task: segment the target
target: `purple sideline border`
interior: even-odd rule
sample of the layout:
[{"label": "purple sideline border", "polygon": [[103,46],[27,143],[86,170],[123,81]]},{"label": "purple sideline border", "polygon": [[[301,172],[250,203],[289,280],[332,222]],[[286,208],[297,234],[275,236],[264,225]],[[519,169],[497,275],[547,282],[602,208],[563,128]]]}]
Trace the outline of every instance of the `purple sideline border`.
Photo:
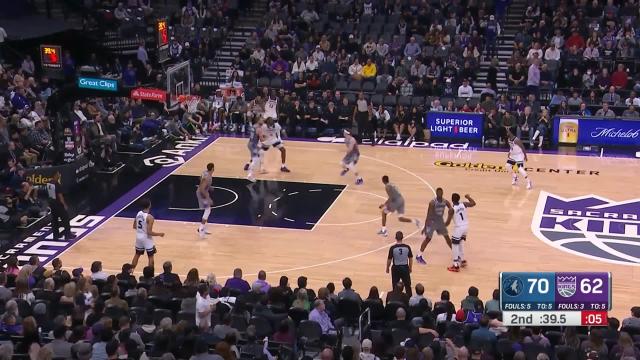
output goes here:
[{"label": "purple sideline border", "polygon": [[[577,150],[573,153],[566,153],[559,150],[537,150],[525,149],[528,154],[562,155],[570,156],[599,157],[599,152],[577,151]],[[505,152],[508,148],[488,147],[483,147],[468,141],[456,142],[459,140],[453,139],[444,139],[440,141],[431,141],[428,143],[469,143],[469,148],[466,150],[473,151],[496,152]],[[626,158],[637,159],[635,152],[640,150],[640,146],[635,150],[630,149],[626,150],[616,149],[611,149],[610,152],[605,151],[603,157],[614,158]],[[313,142],[327,144],[341,144],[339,143],[335,143],[318,141],[317,138],[286,137],[282,140],[287,140],[305,142]],[[220,134],[216,137],[223,138],[248,138],[244,135],[230,134]],[[458,149],[443,149],[426,147],[424,148],[413,148],[417,149],[450,150],[454,150],[458,151]],[[383,144],[376,144],[376,146],[396,147],[398,146]],[[335,135],[325,136],[326,137],[334,137],[338,138],[340,137]],[[370,146],[368,143],[360,146]],[[396,140],[394,139],[386,139],[389,140]],[[406,141],[406,138],[401,141]]]}]

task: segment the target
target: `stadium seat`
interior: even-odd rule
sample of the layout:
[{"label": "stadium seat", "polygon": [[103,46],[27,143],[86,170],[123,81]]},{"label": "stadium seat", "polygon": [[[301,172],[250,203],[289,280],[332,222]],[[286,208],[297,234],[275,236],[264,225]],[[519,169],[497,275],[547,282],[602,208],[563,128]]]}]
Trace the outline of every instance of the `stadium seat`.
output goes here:
[{"label": "stadium seat", "polygon": [[250,320],[249,324],[255,326],[256,330],[256,336],[259,338],[270,337],[273,332],[272,327],[268,319],[258,316],[253,316]]},{"label": "stadium seat", "polygon": [[362,85],[362,91],[368,93],[373,93],[375,90],[376,83],[373,81],[364,81]]},{"label": "stadium seat", "polygon": [[375,90],[376,94],[385,94],[387,91],[388,85],[386,82],[382,81],[382,82],[376,84],[376,86]]},{"label": "stadium seat", "polygon": [[234,314],[233,313],[230,317],[230,326],[240,332],[245,332],[248,325],[246,319],[244,315]]},{"label": "stadium seat", "polygon": [[367,299],[363,301],[362,308],[363,311],[369,308],[371,315],[371,321],[373,322],[384,321],[385,311],[383,304],[379,301],[371,299]]},{"label": "stadium seat", "polygon": [[337,307],[338,316],[344,320],[346,326],[358,326],[358,318],[361,313],[361,308],[359,303],[353,300],[343,298],[338,300]]},{"label": "stadium seat", "polygon": [[403,106],[407,107],[411,106],[412,100],[412,98],[408,96],[399,96],[397,100],[397,104]]},{"label": "stadium seat", "polygon": [[387,95],[384,97],[383,104],[383,105],[387,107],[391,107],[396,106],[396,96],[392,95]]},{"label": "stadium seat", "polygon": [[383,104],[383,96],[379,94],[374,94],[376,95],[372,95],[371,99],[372,105],[377,107],[378,105]]},{"label": "stadium seat", "polygon": [[258,79],[257,84],[258,87],[268,87],[270,86],[270,82],[269,78],[266,77],[262,77]]},{"label": "stadium seat", "polygon": [[322,330],[320,326],[317,322],[309,320],[302,320],[297,328],[296,333],[296,337],[304,355],[306,351],[313,350],[319,352],[322,348]]},{"label": "stadium seat", "polygon": [[335,85],[335,89],[338,91],[344,91],[348,89],[348,83],[344,80],[337,80]]},{"label": "stadium seat", "polygon": [[156,308],[153,313],[153,324],[157,326],[158,324],[159,326],[160,321],[165,318],[172,318],[172,314],[170,310],[166,309],[158,308]]},{"label": "stadium seat", "polygon": [[298,324],[299,325],[302,320],[306,320],[309,316],[309,312],[307,310],[293,307],[291,307],[288,312],[288,316],[292,319],[297,328]]},{"label": "stadium seat", "polygon": [[556,358],[560,359],[569,360],[578,360],[579,358],[577,351],[573,348],[568,346],[562,345],[556,345],[554,348],[554,352],[556,356]]},{"label": "stadium seat", "polygon": [[270,85],[271,87],[277,89],[283,88],[282,87],[282,79],[279,77],[275,77],[271,80]]},{"label": "stadium seat", "polygon": [[400,328],[395,328],[391,330],[392,344],[393,346],[397,346],[408,338],[410,337],[410,333],[406,329]]},{"label": "stadium seat", "polygon": [[357,92],[361,90],[362,88],[362,81],[360,80],[352,80],[349,84],[348,89],[349,91],[353,91]]}]

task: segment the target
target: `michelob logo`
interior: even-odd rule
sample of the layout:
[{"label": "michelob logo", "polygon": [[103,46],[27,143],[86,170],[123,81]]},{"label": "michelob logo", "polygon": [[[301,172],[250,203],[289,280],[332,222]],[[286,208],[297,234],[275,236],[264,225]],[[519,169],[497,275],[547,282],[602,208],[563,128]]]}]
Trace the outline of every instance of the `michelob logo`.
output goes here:
[{"label": "michelob logo", "polygon": [[578,140],[578,135],[579,123],[578,119],[569,119],[561,118],[559,122],[559,137],[558,142],[568,144],[576,144]]}]

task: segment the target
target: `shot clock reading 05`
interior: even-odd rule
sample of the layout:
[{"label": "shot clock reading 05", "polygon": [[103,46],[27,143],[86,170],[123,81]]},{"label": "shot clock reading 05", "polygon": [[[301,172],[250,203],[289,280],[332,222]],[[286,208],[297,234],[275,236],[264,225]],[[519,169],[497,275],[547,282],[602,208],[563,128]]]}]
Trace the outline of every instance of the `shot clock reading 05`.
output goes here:
[{"label": "shot clock reading 05", "polygon": [[577,326],[603,326],[607,324],[607,311],[611,309],[611,273],[584,272],[586,273],[570,272],[544,273],[505,272],[500,274],[500,301],[505,325],[536,326],[556,326],[560,325]]}]

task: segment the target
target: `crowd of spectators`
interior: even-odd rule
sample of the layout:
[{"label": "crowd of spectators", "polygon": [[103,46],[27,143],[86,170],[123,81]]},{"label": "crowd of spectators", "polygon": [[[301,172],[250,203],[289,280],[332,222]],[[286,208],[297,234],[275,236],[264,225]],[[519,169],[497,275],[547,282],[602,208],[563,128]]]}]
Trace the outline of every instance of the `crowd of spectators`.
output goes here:
[{"label": "crowd of spectators", "polygon": [[[630,360],[640,358],[640,307],[632,307],[630,316],[621,322],[615,318],[608,318],[608,328],[571,327],[546,329],[502,326],[498,289],[483,303],[478,288],[471,286],[466,297],[454,303],[446,289],[436,298],[426,292],[422,284],[415,284],[415,293],[406,293],[401,282],[382,299],[378,287],[372,286],[367,293],[359,294],[349,277],[343,279],[340,291],[333,282],[315,291],[308,286],[306,277],[298,276],[296,289],[291,289],[288,276],[281,276],[277,283],[271,283],[265,271],[260,271],[256,279],[244,279],[241,269],[235,269],[231,278],[220,284],[213,273],[203,277],[195,267],[184,278],[173,272],[172,262],[166,261],[160,274],[146,266],[141,277],[135,278],[131,264],[124,264],[119,274],[108,274],[102,268],[102,262],[94,261],[88,270],[77,268],[68,273],[60,259],[54,259],[49,267],[43,267],[35,255],[23,266],[18,266],[17,258],[11,257],[0,275],[0,359],[78,359],[276,359],[293,359],[316,354],[323,360],[430,359],[599,359]],[[372,320],[356,335],[357,316],[367,308]],[[363,340],[356,344],[353,335]]]},{"label": "crowd of spectators", "polygon": [[[635,2],[614,3],[584,2],[585,7],[561,2],[557,12],[552,2],[536,3],[527,8],[515,38],[513,55],[508,62],[508,92],[500,92],[497,85],[499,66],[495,50],[508,5],[506,1],[486,2],[436,2],[388,1],[325,2],[304,0],[296,2],[271,1],[262,25],[247,39],[245,47],[233,64],[230,81],[243,80],[246,100],[251,108],[255,100],[257,113],[268,94],[281,99],[280,118],[290,134],[301,136],[325,134],[351,125],[348,119],[359,91],[363,92],[370,105],[370,118],[375,119],[381,134],[389,133],[397,138],[427,136],[422,130],[425,110],[484,113],[488,141],[501,144],[507,129],[525,137],[531,147],[542,147],[549,138],[549,118],[557,113],[564,114],[637,117],[637,92],[640,88],[640,77],[636,76],[634,57],[638,8]],[[483,59],[487,70],[487,88],[474,90],[473,85]],[[596,56],[598,47],[615,46],[606,58]],[[414,125],[405,114],[415,113],[419,114]],[[342,121],[335,121],[334,108]],[[580,56],[571,56],[577,50]]]}]

